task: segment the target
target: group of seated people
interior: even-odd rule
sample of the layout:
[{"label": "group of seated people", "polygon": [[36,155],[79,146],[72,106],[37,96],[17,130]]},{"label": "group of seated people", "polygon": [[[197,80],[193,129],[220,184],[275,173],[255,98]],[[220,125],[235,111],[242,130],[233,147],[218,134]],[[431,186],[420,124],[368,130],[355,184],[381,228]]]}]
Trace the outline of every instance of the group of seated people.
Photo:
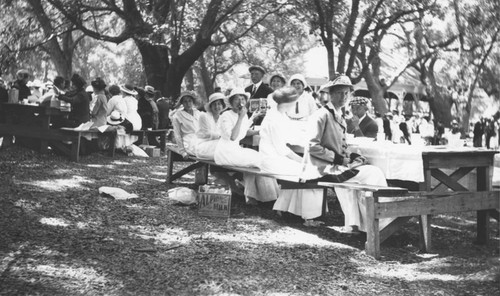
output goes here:
[{"label": "group of seated people", "polygon": [[[102,78],[98,77],[91,81],[89,86],[82,76],[76,73],[67,81],[59,75],[50,83],[42,84],[39,80],[29,81],[30,74],[25,69],[18,72],[17,79],[11,88],[17,89],[17,101],[21,103],[36,104],[53,107],[70,112],[66,116],[52,117],[52,128],[66,127],[92,130],[97,128],[104,127],[108,130],[118,130],[118,135],[115,142],[116,148],[120,148],[126,151],[131,144],[143,141],[136,136],[130,135],[130,131],[145,129],[165,129],[171,125],[167,115],[170,108],[170,102],[164,99],[159,91],[148,85],[143,88],[133,86],[128,84],[108,86]],[[150,145],[160,146],[154,135],[148,133],[148,141]],[[98,140],[106,140],[106,135],[101,135]],[[160,117],[161,113],[166,115]]]},{"label": "group of seated people", "polygon": [[[301,75],[293,75],[287,87],[285,82],[261,95],[269,97],[269,109],[259,109],[248,115],[248,101],[257,94],[263,86],[261,79],[265,72],[262,68],[253,66],[249,69],[253,84],[245,89],[234,89],[226,96],[221,93],[211,94],[205,106],[206,112],[201,112],[195,107],[200,100],[197,94],[190,92],[184,92],[179,96],[172,120],[176,142],[183,157],[194,156],[198,158],[212,160],[220,166],[255,167],[268,175],[296,177],[307,182],[342,182],[346,181],[372,185],[388,186],[381,170],[366,163],[366,158],[361,155],[349,152],[346,140],[347,123],[341,111],[349,99],[353,89],[350,79],[343,74],[322,87],[324,105],[318,109],[312,96],[305,95],[304,88],[306,84]],[[265,177],[260,174],[243,173],[244,193],[247,203],[264,202],[274,202],[273,209],[279,212],[288,212],[303,218],[306,226],[316,226],[322,223],[314,219],[322,215],[323,189],[281,189],[275,178]],[[345,189],[335,189],[345,216],[345,232],[365,231],[365,226],[358,202],[357,191]],[[258,150],[241,147],[240,142],[245,136],[261,135]],[[299,145],[304,147],[304,155],[298,155],[289,145]],[[273,75],[270,80],[272,85],[277,75]],[[282,75],[278,75],[281,82],[286,81]],[[261,120],[260,127],[253,125]],[[230,181],[226,181],[226,185],[231,185]]]}]

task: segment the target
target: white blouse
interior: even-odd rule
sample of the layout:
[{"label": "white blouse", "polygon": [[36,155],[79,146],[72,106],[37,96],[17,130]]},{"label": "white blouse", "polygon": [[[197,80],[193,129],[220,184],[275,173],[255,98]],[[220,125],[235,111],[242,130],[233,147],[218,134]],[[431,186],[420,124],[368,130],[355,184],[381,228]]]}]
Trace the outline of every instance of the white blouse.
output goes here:
[{"label": "white blouse", "polygon": [[107,104],[108,115],[110,115],[112,111],[117,111],[121,113],[119,114],[126,115],[127,113],[127,105],[125,101],[122,97],[121,95],[116,95],[112,97],[111,97]]},{"label": "white blouse", "polygon": [[219,127],[216,122],[211,112],[201,112],[199,119],[199,128],[196,134],[201,139],[207,140],[212,140],[219,139],[221,135],[220,132]]},{"label": "white blouse", "polygon": [[172,123],[177,144],[182,154],[186,153],[194,155],[194,148],[196,145],[194,142],[194,138],[196,138],[196,133],[199,128],[199,121],[201,112],[196,109],[193,109],[193,115],[190,114],[182,109],[174,114],[172,118]]},{"label": "white blouse", "polygon": [[318,109],[314,98],[309,92],[305,91],[300,96],[296,102],[296,103],[292,111],[287,113],[290,118],[294,120],[305,120]]}]

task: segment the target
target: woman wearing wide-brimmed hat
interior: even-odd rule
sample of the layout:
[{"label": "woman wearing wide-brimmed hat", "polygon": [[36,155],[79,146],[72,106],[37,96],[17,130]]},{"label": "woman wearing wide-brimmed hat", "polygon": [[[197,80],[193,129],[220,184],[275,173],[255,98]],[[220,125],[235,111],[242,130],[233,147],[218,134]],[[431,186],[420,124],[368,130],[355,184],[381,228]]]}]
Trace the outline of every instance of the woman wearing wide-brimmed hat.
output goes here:
[{"label": "woman wearing wide-brimmed hat", "polygon": [[222,112],[226,107],[226,97],[221,93],[215,93],[211,95],[210,94],[208,102],[204,105],[206,112],[201,112],[199,120],[199,128],[196,134],[200,140],[200,141],[195,150],[195,153],[198,158],[210,159],[214,160],[214,154],[216,146],[221,135],[217,123]]},{"label": "woman wearing wide-brimmed hat", "polygon": [[[299,95],[294,88],[288,86],[276,90],[272,95],[272,99],[276,103],[276,107],[269,110],[261,125],[260,136],[259,151],[262,156],[262,161],[261,170],[272,174],[296,176],[300,178],[306,178],[308,172],[305,167],[302,158],[289,148],[287,144],[293,144],[293,139],[292,134],[297,131],[290,130],[292,120],[287,116],[287,112],[294,108]],[[310,220],[322,216],[322,201],[323,189],[289,189],[287,190],[280,190],[278,199],[275,203],[273,209],[282,212],[288,212],[301,217],[306,221],[305,225],[314,227],[317,222]],[[315,168],[310,166],[308,170],[312,172],[309,179],[319,177]]]},{"label": "woman wearing wide-brimmed hat", "polygon": [[[221,133],[221,137],[215,149],[214,158],[215,162],[220,165],[225,165],[247,167],[260,167],[261,163],[261,157],[259,153],[252,149],[240,147],[239,143],[244,137],[258,134],[258,131],[252,130],[250,128],[256,118],[260,115],[260,109],[254,113],[248,119],[246,104],[250,95],[243,90],[237,88],[232,90],[228,98],[230,109],[223,113],[218,120],[218,125]],[[247,199],[247,203],[253,203],[257,200],[263,202],[273,201],[277,199],[278,189],[277,184],[275,180],[271,178],[256,176],[252,174],[244,174],[245,190],[245,195]]]},{"label": "woman wearing wide-brimmed hat", "polygon": [[177,101],[176,106],[179,109],[172,115],[172,123],[174,131],[174,135],[181,154],[186,159],[190,153],[190,155],[195,155],[195,147],[197,146],[198,140],[196,133],[198,129],[200,116],[201,112],[196,109],[196,105],[199,101],[197,93],[192,92],[182,92]]},{"label": "woman wearing wide-brimmed hat", "polygon": [[135,91],[133,86],[129,84],[125,84],[120,86],[120,88],[122,95],[127,107],[127,113],[125,116],[127,120],[131,122],[134,130],[140,130],[142,127],[142,121],[140,116],[137,111],[138,109],[138,101],[135,97],[139,94]]}]

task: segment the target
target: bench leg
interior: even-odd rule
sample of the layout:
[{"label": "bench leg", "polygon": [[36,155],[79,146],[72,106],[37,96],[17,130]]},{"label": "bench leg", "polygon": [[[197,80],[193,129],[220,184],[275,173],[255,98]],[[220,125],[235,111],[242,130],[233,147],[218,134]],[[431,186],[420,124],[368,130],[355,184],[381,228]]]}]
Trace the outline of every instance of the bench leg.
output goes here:
[{"label": "bench leg", "polygon": [[379,219],[375,217],[375,203],[376,199],[371,192],[366,192],[362,198],[364,200],[366,212],[366,229],[367,239],[365,245],[365,252],[376,259],[380,259],[380,242],[379,223]]},{"label": "bench leg", "polygon": [[160,134],[160,150],[161,152],[165,152],[166,142],[167,132],[163,132],[161,133]]},{"label": "bench leg", "polygon": [[80,135],[79,135],[72,140],[71,149],[71,160],[77,162],[79,162],[79,158],[80,144]]},{"label": "bench leg", "polygon": [[167,184],[171,184],[172,182],[171,178],[173,173],[173,155],[172,151],[168,150],[167,153],[167,171],[166,182]]},{"label": "bench leg", "polygon": [[419,218],[420,241],[420,247],[421,251],[426,252],[430,252],[432,247],[431,242],[431,216],[429,215],[420,215]]},{"label": "bench leg", "polygon": [[205,164],[200,167],[201,168],[196,169],[195,174],[195,184],[198,185],[203,185],[208,183],[208,166],[209,165]]}]

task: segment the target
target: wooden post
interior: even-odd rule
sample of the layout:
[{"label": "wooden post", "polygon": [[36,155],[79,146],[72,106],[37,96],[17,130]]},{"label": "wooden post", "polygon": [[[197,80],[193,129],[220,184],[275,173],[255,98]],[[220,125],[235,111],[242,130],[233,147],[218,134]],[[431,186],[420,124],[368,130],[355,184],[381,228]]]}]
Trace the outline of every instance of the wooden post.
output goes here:
[{"label": "wooden post", "polygon": [[208,166],[209,165],[205,164],[199,168],[195,170],[195,179],[194,183],[197,185],[203,185],[208,183]]},{"label": "wooden post", "polygon": [[[419,246],[421,251],[426,252],[430,252],[432,247],[431,238],[431,215],[420,215],[419,218],[419,229],[420,233],[419,240]],[[430,168],[424,166],[424,177],[425,181],[422,183],[420,183],[420,191],[432,192],[432,177]]]},{"label": "wooden post", "polygon": [[378,197],[374,197],[372,192],[366,191],[362,197],[365,205],[366,213],[366,229],[367,239],[365,245],[365,250],[368,255],[372,256],[376,259],[380,259],[380,247],[379,224],[379,220],[375,213],[375,205],[378,201]]},{"label": "wooden post", "polygon": [[173,173],[173,154],[171,150],[168,150],[167,153],[167,170],[166,183],[168,184],[172,184],[171,177]]},{"label": "wooden post", "polygon": [[[489,239],[489,210],[481,210],[477,212],[477,238],[476,242],[479,244],[486,244]],[[490,167],[477,167],[477,191],[486,191],[491,190],[491,171]]]}]

